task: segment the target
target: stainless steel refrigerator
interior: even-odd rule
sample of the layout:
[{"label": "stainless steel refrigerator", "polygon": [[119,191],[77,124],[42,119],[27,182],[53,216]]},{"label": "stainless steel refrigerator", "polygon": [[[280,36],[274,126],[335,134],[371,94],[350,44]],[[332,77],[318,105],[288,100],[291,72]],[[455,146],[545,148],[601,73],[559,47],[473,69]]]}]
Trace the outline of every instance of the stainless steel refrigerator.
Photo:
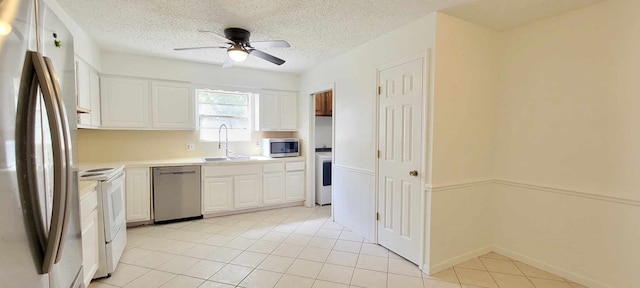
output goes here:
[{"label": "stainless steel refrigerator", "polygon": [[0,0],[0,287],[58,288],[81,287],[82,261],[76,155],[76,104],[73,37],[61,21],[41,0]]}]

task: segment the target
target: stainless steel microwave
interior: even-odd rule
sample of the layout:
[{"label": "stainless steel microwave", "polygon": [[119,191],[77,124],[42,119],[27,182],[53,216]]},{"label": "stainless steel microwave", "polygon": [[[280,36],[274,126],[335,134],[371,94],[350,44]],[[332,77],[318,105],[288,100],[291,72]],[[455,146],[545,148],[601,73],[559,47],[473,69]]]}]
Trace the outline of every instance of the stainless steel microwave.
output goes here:
[{"label": "stainless steel microwave", "polygon": [[299,143],[299,139],[293,138],[264,138],[262,141],[263,155],[269,157],[275,158],[282,157],[293,157],[300,156]]}]

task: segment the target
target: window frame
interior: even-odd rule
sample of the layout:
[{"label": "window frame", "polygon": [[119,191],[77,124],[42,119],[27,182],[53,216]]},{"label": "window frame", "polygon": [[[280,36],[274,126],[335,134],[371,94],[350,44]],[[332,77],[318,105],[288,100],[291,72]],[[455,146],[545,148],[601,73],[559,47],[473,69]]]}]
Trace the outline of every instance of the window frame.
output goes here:
[{"label": "window frame", "polygon": [[227,93],[248,94],[248,101],[247,105],[248,109],[248,122],[249,124],[246,132],[239,129],[228,129],[229,134],[228,137],[230,142],[251,142],[253,138],[253,132],[255,128],[255,115],[254,102],[258,93],[256,90],[224,86],[202,85],[194,86],[194,91],[196,118],[196,127],[198,134],[198,138],[200,142],[211,143],[217,143],[221,140],[224,141],[226,135],[221,135],[222,139],[217,139],[215,134],[208,138],[203,138],[203,129],[208,130],[218,130],[215,128],[202,128],[200,124],[201,116],[199,109],[201,104],[199,100],[199,91],[211,91],[215,92],[217,91]]}]

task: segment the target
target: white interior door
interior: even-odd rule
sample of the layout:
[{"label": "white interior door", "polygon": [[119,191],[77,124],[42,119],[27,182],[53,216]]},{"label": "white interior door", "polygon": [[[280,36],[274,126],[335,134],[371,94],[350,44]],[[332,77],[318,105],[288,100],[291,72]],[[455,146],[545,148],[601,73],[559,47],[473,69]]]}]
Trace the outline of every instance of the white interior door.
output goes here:
[{"label": "white interior door", "polygon": [[425,221],[421,217],[422,191],[421,187],[422,147],[422,130],[423,73],[422,58],[408,63],[395,66],[379,72],[379,84],[381,91],[379,98],[379,131],[378,192],[378,243],[399,255],[417,264],[420,260],[420,246],[422,242],[421,227]]}]

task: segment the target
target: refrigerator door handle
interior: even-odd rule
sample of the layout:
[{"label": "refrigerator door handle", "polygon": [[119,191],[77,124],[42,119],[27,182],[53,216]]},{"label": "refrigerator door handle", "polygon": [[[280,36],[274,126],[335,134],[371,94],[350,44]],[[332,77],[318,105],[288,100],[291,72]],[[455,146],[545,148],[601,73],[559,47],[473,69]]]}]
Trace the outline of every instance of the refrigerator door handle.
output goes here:
[{"label": "refrigerator door handle", "polygon": [[61,127],[63,138],[63,143],[62,147],[64,151],[64,178],[65,188],[63,191],[65,200],[63,218],[62,229],[56,256],[55,263],[58,263],[61,259],[68,227],[69,217],[71,209],[71,198],[70,194],[73,186],[72,162],[71,155],[71,138],[69,122],[64,103],[62,99],[60,86],[59,85],[59,80],[55,71],[53,63],[49,57],[43,57],[52,82],[54,95],[54,102],[58,116],[61,121]]},{"label": "refrigerator door handle", "polygon": [[[63,227],[64,217],[66,181],[65,168],[66,159],[63,145],[64,137],[62,129],[62,121],[59,116],[55,103],[52,81],[41,53],[27,50],[20,88],[16,118],[16,141],[25,145],[16,145],[16,153],[18,160],[16,166],[21,200],[23,204],[24,214],[30,241],[35,253],[36,267],[41,274],[49,273],[56,260]],[[47,116],[52,143],[54,180],[53,185],[53,205],[49,233],[46,232],[46,225],[43,221],[43,212],[40,202],[38,189],[35,136],[36,132],[35,127],[38,98],[38,86],[42,94]]]}]

